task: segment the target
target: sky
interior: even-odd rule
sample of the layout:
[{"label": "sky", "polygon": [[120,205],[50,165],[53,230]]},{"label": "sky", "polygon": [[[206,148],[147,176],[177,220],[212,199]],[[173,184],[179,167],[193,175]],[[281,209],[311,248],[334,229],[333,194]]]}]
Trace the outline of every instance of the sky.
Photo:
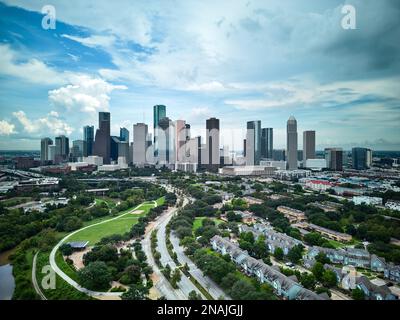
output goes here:
[{"label": "sky", "polygon": [[[132,132],[133,123],[146,122],[151,129],[153,104],[167,105],[167,114],[172,120],[183,119],[192,126],[192,135],[204,135],[206,118],[214,117],[220,118],[221,142],[234,150],[241,150],[247,121],[262,120],[262,127],[274,127],[274,148],[286,148],[286,121],[292,115],[297,118],[300,148],[303,130],[316,130],[317,148],[362,146],[380,150],[400,150],[400,0],[268,0],[138,1],[107,1],[97,0],[73,1],[51,0],[56,14],[55,29],[42,28],[43,8],[50,1],[26,0],[0,0],[0,150],[39,150],[41,138],[65,134],[72,140],[81,139],[83,125],[98,125],[98,111],[111,111],[112,134],[119,135],[119,127],[126,127]],[[356,29],[342,28],[343,5],[352,5],[355,9]]]}]

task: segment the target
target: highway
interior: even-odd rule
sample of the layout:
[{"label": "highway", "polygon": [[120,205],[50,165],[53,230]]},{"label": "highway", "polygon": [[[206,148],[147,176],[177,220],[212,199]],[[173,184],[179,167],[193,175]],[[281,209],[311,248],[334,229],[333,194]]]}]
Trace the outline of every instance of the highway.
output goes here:
[{"label": "highway", "polygon": [[[169,218],[174,212],[174,210],[168,210],[158,217],[155,222],[151,223],[147,229],[144,239],[142,241],[142,247],[147,257],[148,264],[153,268],[153,272],[157,275],[158,281],[154,281],[154,285],[161,295],[165,297],[168,300],[183,300],[187,299],[183,292],[174,289],[158,267],[155,262],[153,256],[151,252],[151,234],[153,230],[157,230],[157,228]],[[165,242],[165,238],[163,241]]]},{"label": "highway", "polygon": [[[169,214],[166,217],[159,225],[157,232],[158,245],[158,249],[161,255],[161,259],[160,260],[162,265],[166,266],[168,263],[172,271],[177,267],[175,263],[172,259],[168,251],[166,243],[166,227],[169,222],[177,210],[177,208],[173,208]],[[202,296],[203,299],[206,299],[201,293],[198,288],[194,285],[186,275],[181,272],[181,279],[179,283],[178,282],[179,291],[184,295],[184,299],[187,300],[189,293],[194,290],[195,291]],[[185,197],[183,206],[189,202]]]},{"label": "highway", "polygon": [[178,260],[182,265],[186,263],[188,264],[190,274],[207,290],[212,297],[216,300],[222,297],[226,300],[231,300],[231,298],[225,294],[223,290],[212,280],[207,276],[205,276],[201,270],[185,255],[184,250],[179,244],[179,239],[175,236],[173,232],[171,232],[170,239],[173,246],[174,250],[177,254]]}]

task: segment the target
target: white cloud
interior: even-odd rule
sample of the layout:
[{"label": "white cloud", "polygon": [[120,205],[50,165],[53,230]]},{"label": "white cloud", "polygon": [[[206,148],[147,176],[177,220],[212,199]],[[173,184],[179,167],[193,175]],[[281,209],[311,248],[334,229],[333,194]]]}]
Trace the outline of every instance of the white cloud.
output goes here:
[{"label": "white cloud", "polygon": [[253,89],[248,86],[235,85],[237,89],[241,88],[245,91],[251,91],[262,97],[242,99],[226,99],[224,103],[234,107],[239,110],[256,110],[272,108],[281,108],[305,106],[332,107],[356,101],[373,94],[376,98],[385,99],[393,99],[400,100],[400,93],[394,88],[400,80],[399,78],[391,78],[354,81],[348,81],[334,82],[327,84],[321,84],[312,80],[303,78],[301,79],[284,82],[267,83],[263,85],[256,85]]},{"label": "white cloud", "polygon": [[87,37],[80,37],[64,34],[60,36],[80,43],[86,46],[91,47],[98,47],[96,46],[103,47],[110,47],[115,41],[115,37],[113,36],[104,36],[94,35]]},{"label": "white cloud", "polygon": [[58,135],[62,134],[69,135],[73,132],[73,128],[68,125],[67,123],[62,120],[53,112],[50,113],[44,117],[37,119],[32,119],[28,118],[24,111],[20,110],[21,111],[13,112],[13,115],[18,121],[22,126],[25,132],[29,134],[38,136],[43,135],[47,135],[51,134]]},{"label": "white cloud", "polygon": [[16,133],[14,130],[15,130],[15,125],[4,120],[0,120],[0,135],[8,135]]},{"label": "white cloud", "polygon": [[57,107],[61,107],[63,110],[72,111],[79,111],[87,113],[95,113],[99,111],[104,111],[109,110],[109,105],[110,95],[113,90],[120,90],[127,89],[127,86],[117,85],[113,85],[100,78],[95,78],[85,75],[77,75],[71,78],[71,84],[48,92],[50,103]]},{"label": "white cloud", "polygon": [[11,49],[9,45],[5,44],[0,44],[0,74],[16,77],[32,83],[39,84],[50,85],[66,83],[65,74],[60,73],[49,67],[41,61],[36,59],[30,59],[25,62],[19,62],[19,57],[18,53]]}]

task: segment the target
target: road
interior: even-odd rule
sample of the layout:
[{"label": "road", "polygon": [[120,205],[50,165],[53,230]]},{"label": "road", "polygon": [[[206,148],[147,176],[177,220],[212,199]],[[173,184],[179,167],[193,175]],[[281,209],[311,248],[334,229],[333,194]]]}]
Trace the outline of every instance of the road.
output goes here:
[{"label": "road", "polygon": [[341,292],[335,289],[330,289],[331,293],[331,299],[334,300],[353,300],[353,299]]},{"label": "road", "polygon": [[179,239],[175,236],[173,232],[171,232],[170,239],[173,246],[174,250],[177,254],[178,260],[182,265],[186,263],[188,264],[190,274],[209,292],[212,297],[216,300],[222,297],[226,300],[231,300],[231,298],[225,294],[223,290],[212,280],[207,276],[205,276],[201,270],[186,256],[183,249],[179,244]]},{"label": "road", "polygon": [[47,300],[46,296],[44,295],[39,286],[37,282],[36,273],[36,264],[37,258],[39,251],[34,255],[32,266],[32,282],[35,290],[38,295],[40,296],[41,300]]},{"label": "road", "polygon": [[[123,216],[130,214],[130,212],[138,209],[142,204],[141,204],[136,207],[128,212],[113,218],[108,219],[88,226],[84,227],[73,232],[64,237],[52,250],[49,257],[50,265],[53,270],[65,281],[72,286],[77,290],[95,298],[99,298],[103,299],[106,297],[114,298],[119,298],[122,294],[122,292],[99,292],[90,290],[85,288],[80,285],[61,270],[57,265],[55,260],[55,256],[57,251],[62,244],[69,238],[73,235],[83,230],[102,224],[121,218]],[[155,205],[158,204],[154,201]]]},{"label": "road", "polygon": [[[163,296],[168,300],[184,300],[188,298],[184,294],[184,293],[174,289],[158,267],[155,262],[153,256],[151,252],[151,235],[152,231],[157,229],[167,218],[175,212],[172,210],[168,210],[159,216],[154,222],[150,224],[146,231],[145,237],[142,241],[142,247],[147,257],[148,264],[151,266],[158,279],[157,281],[154,281],[154,285],[159,292]],[[165,238],[163,241],[165,242]]]},{"label": "road", "polygon": [[[157,232],[158,245],[158,249],[161,255],[160,263],[164,266],[169,265],[173,271],[177,267],[175,263],[172,259],[168,251],[166,243],[166,227],[169,222],[177,210],[177,208],[171,209],[171,211],[162,222],[160,222]],[[207,299],[204,296],[194,284],[190,280],[186,275],[181,272],[181,279],[178,284],[179,290],[184,296],[184,300],[187,300],[189,293],[194,290],[196,292],[201,295],[203,299]],[[184,207],[189,201],[185,197],[183,205]]]}]

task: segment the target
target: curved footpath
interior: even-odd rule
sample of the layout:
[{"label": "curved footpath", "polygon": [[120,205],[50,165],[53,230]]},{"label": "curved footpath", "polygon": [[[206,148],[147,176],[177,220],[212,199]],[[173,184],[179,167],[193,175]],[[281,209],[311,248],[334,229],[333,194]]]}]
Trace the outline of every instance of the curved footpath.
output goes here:
[{"label": "curved footpath", "polygon": [[[95,226],[110,222],[111,221],[116,220],[124,216],[129,214],[133,211],[137,210],[143,203],[125,213],[113,218],[106,220],[84,227],[73,232],[69,234],[62,239],[58,243],[52,250],[49,257],[50,264],[53,270],[65,281],[79,291],[84,293],[90,296],[95,298],[108,297],[115,297],[113,298],[120,297],[124,292],[103,292],[93,291],[85,288],[80,285],[66,274],[58,267],[56,263],[55,258],[56,253],[59,248],[68,238],[77,233],[83,230],[85,230]],[[157,206],[157,202],[153,200],[155,207]]]},{"label": "curved footpath", "polygon": [[32,282],[35,290],[38,295],[40,296],[41,300],[47,300],[46,296],[43,293],[40,288],[40,287],[37,282],[36,273],[36,265],[37,257],[39,253],[39,250],[34,256],[32,266]]}]

